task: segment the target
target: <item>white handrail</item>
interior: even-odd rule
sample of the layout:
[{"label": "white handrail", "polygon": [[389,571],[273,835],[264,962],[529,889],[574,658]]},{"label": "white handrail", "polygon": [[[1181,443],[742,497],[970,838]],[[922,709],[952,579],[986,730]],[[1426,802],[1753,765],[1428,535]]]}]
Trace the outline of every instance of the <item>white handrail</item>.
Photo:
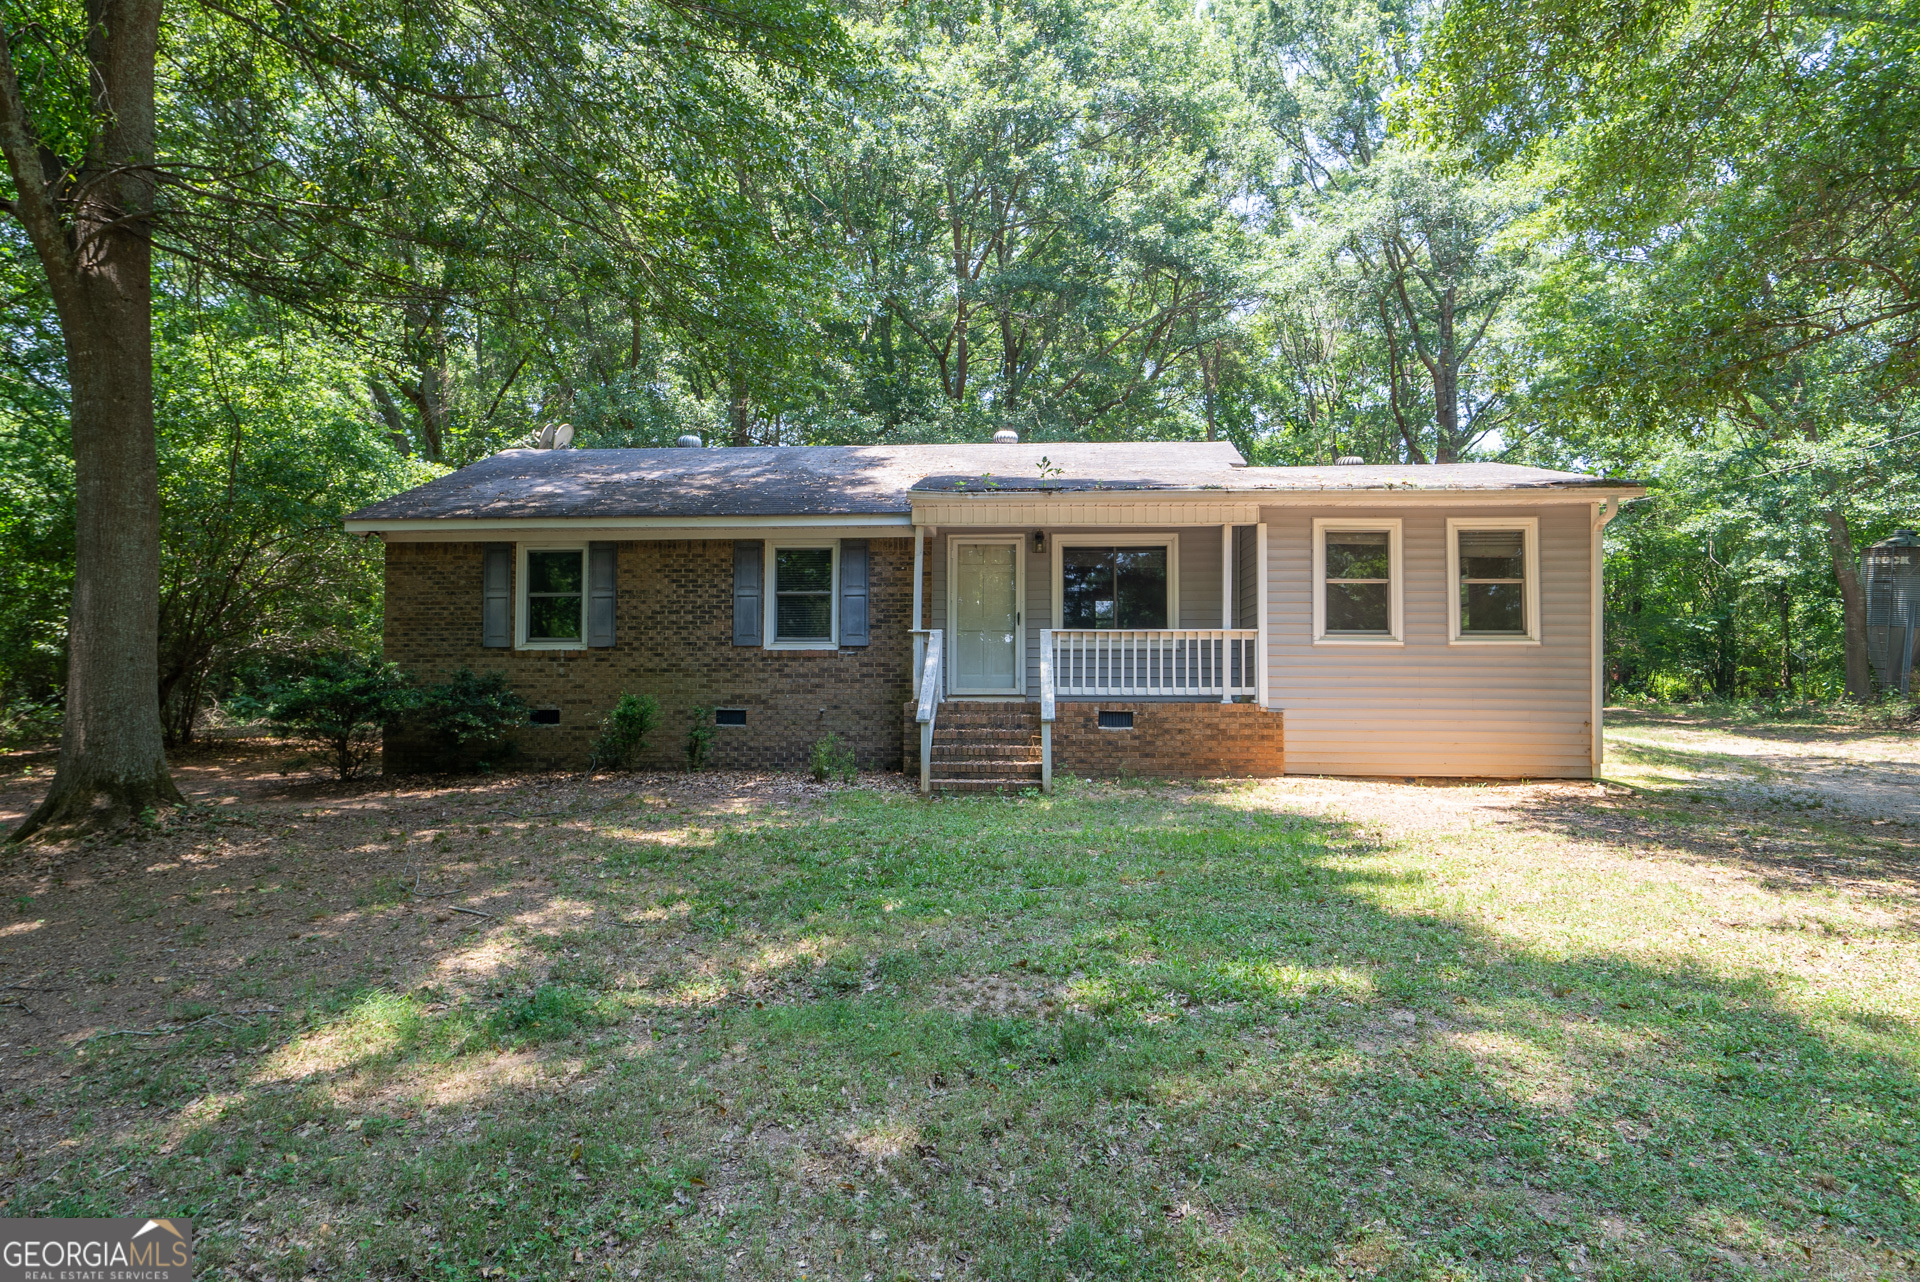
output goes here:
[{"label": "white handrail", "polygon": [[1042,792],[1050,794],[1052,790],[1052,768],[1051,753],[1052,727],[1055,719],[1056,709],[1053,663],[1053,630],[1044,629],[1039,632],[1039,673],[1042,755]]},{"label": "white handrail", "polygon": [[916,717],[920,730],[920,789],[923,794],[931,794],[930,764],[935,720],[938,707],[944,696],[942,630],[927,630],[925,636],[925,655],[918,682],[918,703]]},{"label": "white handrail", "polygon": [[1050,645],[1042,646],[1042,663],[1050,662],[1053,690],[1058,696],[1103,698],[1173,696],[1177,697],[1253,695],[1257,693],[1256,653],[1258,633],[1255,629],[1168,629],[1160,630],[1053,630]]}]

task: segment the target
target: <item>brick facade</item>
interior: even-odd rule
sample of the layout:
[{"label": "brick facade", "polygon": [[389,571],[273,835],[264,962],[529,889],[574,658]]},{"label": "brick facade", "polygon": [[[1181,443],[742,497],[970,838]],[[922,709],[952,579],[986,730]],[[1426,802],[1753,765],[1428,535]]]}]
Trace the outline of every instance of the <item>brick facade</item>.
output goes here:
[{"label": "brick facade", "polygon": [[[1278,710],[1266,711],[1251,703],[1153,702],[1061,702],[1057,704],[1053,743],[1054,774],[1088,777],[1137,776],[1147,778],[1274,777],[1284,773],[1283,717]],[[1128,730],[1100,729],[1097,721],[1099,711],[1133,712],[1134,726]]]},{"label": "brick facade", "polygon": [[[1060,702],[1056,704],[1053,746],[1055,775],[1107,778],[1131,775],[1146,778],[1278,777],[1284,773],[1284,717],[1279,710],[1263,711],[1253,704],[1205,702]],[[913,774],[919,770],[917,706],[911,699],[902,706],[903,768]],[[1097,727],[1100,710],[1134,712],[1133,730],[1104,730]]]},{"label": "brick facade", "polygon": [[[611,649],[521,650],[482,648],[482,543],[392,543],[385,550],[385,657],[424,681],[441,681],[463,666],[481,673],[500,672],[532,706],[560,709],[559,725],[529,725],[519,736],[516,764],[542,768],[583,768],[600,719],[623,692],[654,695],[664,715],[640,765],[683,768],[685,734],[694,706],[745,708],[747,726],[716,728],[710,761],[716,767],[795,769],[803,765],[812,743],[831,730],[852,745],[863,768],[897,770],[902,764],[899,706],[910,692],[912,542],[906,539],[869,539],[870,645],[830,651],[772,650],[732,645],[733,543],[726,540],[634,541],[619,544],[615,641]],[[386,766],[397,773],[420,767],[419,757],[398,740],[388,746]]]}]

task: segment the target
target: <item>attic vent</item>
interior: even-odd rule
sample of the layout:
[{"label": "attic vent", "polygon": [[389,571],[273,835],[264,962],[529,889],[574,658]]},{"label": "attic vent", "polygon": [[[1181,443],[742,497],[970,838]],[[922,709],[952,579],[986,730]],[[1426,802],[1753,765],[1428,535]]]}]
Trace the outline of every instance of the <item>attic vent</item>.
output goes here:
[{"label": "attic vent", "polygon": [[992,440],[994,444],[1019,444],[1019,437],[1017,431],[1002,428],[994,433]]},{"label": "attic vent", "polygon": [[1335,461],[1335,465],[1346,466],[1365,465],[1365,460],[1362,456],[1346,455],[1337,457]]},{"label": "attic vent", "polygon": [[701,438],[695,434],[683,434],[677,438],[676,447],[680,448],[695,449],[702,448],[703,444]]}]

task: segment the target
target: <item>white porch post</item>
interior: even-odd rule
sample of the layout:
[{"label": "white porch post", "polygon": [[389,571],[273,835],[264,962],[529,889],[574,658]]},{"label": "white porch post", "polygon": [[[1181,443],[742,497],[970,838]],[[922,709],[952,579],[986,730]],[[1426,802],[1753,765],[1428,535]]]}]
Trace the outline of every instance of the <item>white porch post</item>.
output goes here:
[{"label": "white porch post", "polygon": [[914,536],[914,560],[912,594],[912,691],[915,698],[919,698],[926,639],[923,629],[923,591],[925,527],[916,525]]},{"label": "white porch post", "polygon": [[[1222,540],[1222,574],[1221,581],[1222,603],[1222,615],[1221,626],[1223,630],[1232,630],[1234,626],[1232,599],[1234,576],[1233,572],[1234,528],[1230,523],[1221,526]],[[1222,671],[1222,704],[1231,702],[1230,680],[1231,662],[1227,648],[1235,643],[1223,641],[1218,658]]]},{"label": "white porch post", "polygon": [[912,630],[919,631],[924,627],[923,618],[923,585],[925,542],[925,526],[915,526],[913,583],[912,592]]},{"label": "white porch post", "polygon": [[1256,643],[1257,703],[1263,710],[1269,706],[1269,581],[1270,577],[1268,527],[1264,521],[1256,524],[1256,577],[1257,639]]}]

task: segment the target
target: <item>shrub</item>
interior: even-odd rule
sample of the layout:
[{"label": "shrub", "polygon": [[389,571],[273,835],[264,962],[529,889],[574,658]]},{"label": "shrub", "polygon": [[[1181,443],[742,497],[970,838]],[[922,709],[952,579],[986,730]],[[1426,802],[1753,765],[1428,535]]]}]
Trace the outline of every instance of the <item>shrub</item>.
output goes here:
[{"label": "shrub", "polygon": [[495,759],[511,751],[513,734],[529,720],[529,705],[508,687],[504,676],[498,673],[478,674],[464,667],[445,683],[424,688],[409,720],[409,728],[430,743],[445,767],[478,766],[484,768],[489,758]]},{"label": "shrub", "polygon": [[855,782],[857,775],[857,759],[852,749],[833,732],[829,732],[812,746],[808,763],[809,772],[817,783],[834,779],[848,784]]},{"label": "shrub", "polygon": [[420,696],[397,666],[365,657],[348,655],[328,659],[278,692],[267,707],[267,719],[277,732],[324,750],[338,779],[353,779],[378,752],[384,727],[417,707]]},{"label": "shrub", "polygon": [[660,712],[658,703],[651,695],[622,693],[619,700],[602,721],[599,733],[592,748],[591,764],[594,769],[626,769],[634,756],[644,749],[645,737],[659,726]]},{"label": "shrub", "polygon": [[696,772],[706,767],[715,733],[713,721],[715,709],[703,706],[694,708],[686,739],[686,753],[689,772]]}]

